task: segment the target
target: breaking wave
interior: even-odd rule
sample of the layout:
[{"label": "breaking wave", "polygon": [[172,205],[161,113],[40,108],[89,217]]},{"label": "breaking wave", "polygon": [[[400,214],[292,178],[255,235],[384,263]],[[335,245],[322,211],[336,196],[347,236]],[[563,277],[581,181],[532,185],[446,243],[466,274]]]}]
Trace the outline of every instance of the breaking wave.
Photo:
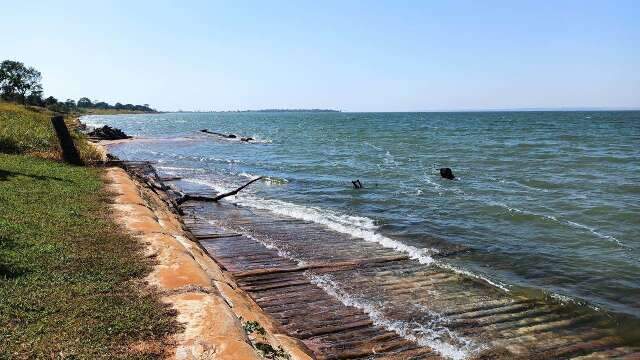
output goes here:
[{"label": "breaking wave", "polygon": [[[381,306],[366,299],[355,297],[343,289],[328,275],[320,275],[308,274],[311,281],[330,295],[334,297],[347,306],[355,307],[364,311],[375,324],[393,332],[408,340],[415,341],[418,345],[428,347],[434,350],[444,357],[451,359],[464,359],[477,352],[484,348],[467,339],[456,334],[445,326],[447,319],[436,314],[433,320],[426,324],[390,319],[384,316]],[[445,341],[441,339],[448,339],[451,341]]]}]

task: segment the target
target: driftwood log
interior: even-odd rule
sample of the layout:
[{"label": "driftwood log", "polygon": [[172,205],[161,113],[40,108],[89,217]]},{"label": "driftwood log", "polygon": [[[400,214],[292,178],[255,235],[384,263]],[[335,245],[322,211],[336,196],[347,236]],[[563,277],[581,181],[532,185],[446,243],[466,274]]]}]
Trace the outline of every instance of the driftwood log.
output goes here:
[{"label": "driftwood log", "polygon": [[197,201],[212,202],[216,202],[226,197],[230,196],[235,195],[240,191],[251,184],[263,178],[262,176],[254,179],[239,187],[234,190],[211,197],[207,196],[194,195],[186,194],[182,194],[182,196],[176,200],[177,206],[187,201],[192,200]]},{"label": "driftwood log", "polygon": [[[213,135],[219,136],[225,138],[234,139],[238,137],[237,135],[233,134],[225,134],[212,131],[211,131],[207,129],[201,129],[200,132]],[[240,137],[240,140],[244,142],[249,142],[255,140],[251,137]]]}]

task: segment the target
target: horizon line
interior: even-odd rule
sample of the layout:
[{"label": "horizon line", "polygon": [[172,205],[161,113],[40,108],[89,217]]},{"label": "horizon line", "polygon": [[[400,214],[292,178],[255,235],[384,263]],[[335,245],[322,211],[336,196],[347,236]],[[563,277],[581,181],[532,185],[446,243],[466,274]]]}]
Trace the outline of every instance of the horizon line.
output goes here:
[{"label": "horizon line", "polygon": [[302,112],[306,111],[311,112],[331,112],[354,113],[444,113],[467,112],[569,112],[592,111],[640,111],[640,106],[638,107],[534,107],[512,108],[464,109],[443,109],[419,110],[375,111],[357,110],[359,111],[336,109],[314,108],[291,108],[273,109],[264,108],[266,109],[220,110],[159,110],[160,112],[169,113],[210,113],[233,112]]}]

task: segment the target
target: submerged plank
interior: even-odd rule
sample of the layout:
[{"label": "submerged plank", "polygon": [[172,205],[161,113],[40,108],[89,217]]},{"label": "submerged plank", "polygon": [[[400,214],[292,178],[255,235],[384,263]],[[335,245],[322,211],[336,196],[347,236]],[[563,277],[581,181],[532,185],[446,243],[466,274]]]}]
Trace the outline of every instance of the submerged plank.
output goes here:
[{"label": "submerged plank", "polygon": [[[533,358],[542,356],[553,358],[613,354],[632,354],[638,350],[611,331],[611,321],[590,310],[581,309],[551,301],[506,293],[484,282],[429,264],[423,264],[395,250],[330,230],[320,225],[235,206],[192,204],[184,209],[194,232],[209,255],[231,272],[240,287],[244,290],[291,335],[300,339],[321,359],[371,358],[390,359],[435,359],[446,353],[492,358]],[[447,256],[455,256],[456,251],[449,251]],[[216,235],[239,234],[232,237]]]}]

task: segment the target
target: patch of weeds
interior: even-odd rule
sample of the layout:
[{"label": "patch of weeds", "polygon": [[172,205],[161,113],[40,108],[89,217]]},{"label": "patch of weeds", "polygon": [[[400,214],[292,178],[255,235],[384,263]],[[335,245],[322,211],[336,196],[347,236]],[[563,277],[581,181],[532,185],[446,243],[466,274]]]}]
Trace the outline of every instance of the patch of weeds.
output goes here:
[{"label": "patch of weeds", "polygon": [[260,352],[263,357],[267,359],[278,360],[290,360],[291,356],[280,346],[276,349],[271,346],[272,345],[265,343],[259,342],[254,345],[256,349]]},{"label": "patch of weeds", "polygon": [[[275,360],[290,360],[291,356],[279,345],[277,349],[267,343],[257,341],[254,336],[250,336],[251,344],[262,357],[266,359]],[[251,335],[255,333],[265,337],[267,331],[261,326],[259,322],[255,321],[244,321],[242,317],[240,317],[243,328],[247,335]]]},{"label": "patch of weeds", "polygon": [[266,332],[264,328],[256,321],[248,321],[243,323],[243,328],[247,334],[251,334],[255,332],[262,336],[266,335]]}]

